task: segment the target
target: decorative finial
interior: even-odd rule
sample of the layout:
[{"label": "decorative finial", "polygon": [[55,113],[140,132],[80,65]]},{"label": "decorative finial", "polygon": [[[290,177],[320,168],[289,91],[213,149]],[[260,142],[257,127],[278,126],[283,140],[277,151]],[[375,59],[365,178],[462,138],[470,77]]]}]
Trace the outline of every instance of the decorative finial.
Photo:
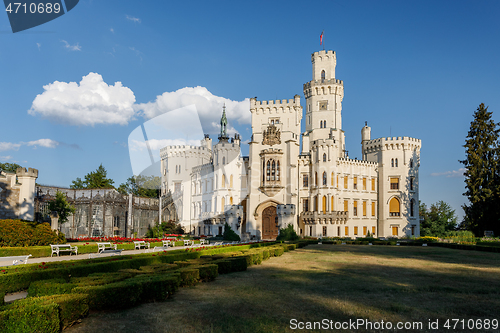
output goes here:
[{"label": "decorative finial", "polygon": [[222,138],[226,138],[227,136],[227,120],[225,110],[225,104],[224,102],[223,109],[223,113],[221,119],[221,136]]},{"label": "decorative finial", "polygon": [[365,121],[365,128],[367,125],[367,121]]}]

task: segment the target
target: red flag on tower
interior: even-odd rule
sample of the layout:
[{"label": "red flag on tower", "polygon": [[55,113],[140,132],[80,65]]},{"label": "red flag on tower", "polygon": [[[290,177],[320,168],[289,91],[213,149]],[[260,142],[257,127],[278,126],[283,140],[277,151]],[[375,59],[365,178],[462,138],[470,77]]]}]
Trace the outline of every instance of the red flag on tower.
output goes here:
[{"label": "red flag on tower", "polygon": [[323,36],[324,30],[323,30],[320,36],[320,45],[322,45]]}]

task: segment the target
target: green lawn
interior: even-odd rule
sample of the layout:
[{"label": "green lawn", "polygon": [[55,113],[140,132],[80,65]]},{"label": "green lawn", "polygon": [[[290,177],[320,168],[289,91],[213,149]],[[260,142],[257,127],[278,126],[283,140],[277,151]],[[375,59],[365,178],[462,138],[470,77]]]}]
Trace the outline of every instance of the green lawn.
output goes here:
[{"label": "green lawn", "polygon": [[[326,319],[335,322],[363,319],[376,323],[385,322],[422,322],[423,330],[408,331],[453,332],[442,327],[448,318],[465,319],[465,326],[469,319],[500,319],[500,254],[429,247],[330,245],[310,245],[265,261],[260,265],[250,267],[247,271],[219,276],[215,282],[203,283],[191,288],[182,288],[167,302],[146,304],[128,310],[92,314],[81,323],[71,328],[66,332],[281,332],[308,331],[290,329],[290,320],[295,319],[299,322],[317,322]],[[439,330],[427,330],[428,322],[439,320]],[[371,330],[361,328],[357,330],[344,329],[340,332],[363,332]],[[460,332],[477,330],[463,330],[455,329]]]}]

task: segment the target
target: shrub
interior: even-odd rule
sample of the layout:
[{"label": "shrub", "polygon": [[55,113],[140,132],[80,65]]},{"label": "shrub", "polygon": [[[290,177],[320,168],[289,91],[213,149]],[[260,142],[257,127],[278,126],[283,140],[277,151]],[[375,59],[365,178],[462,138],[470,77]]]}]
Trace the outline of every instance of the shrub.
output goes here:
[{"label": "shrub", "polygon": [[74,284],[66,283],[65,279],[59,278],[57,279],[53,279],[37,281],[32,282],[29,287],[28,292],[28,297],[62,294],[66,294],[70,293],[72,289],[77,285]]},{"label": "shrub", "polygon": [[40,304],[39,299],[27,299],[16,302],[11,306],[6,305],[7,309],[0,311],[0,332],[5,333],[16,332],[34,332],[55,333],[60,331],[59,305],[53,302],[46,304]]},{"label": "shrub", "polygon": [[223,236],[223,240],[230,241],[238,241],[242,240],[240,238],[232,229],[228,224],[226,221],[224,228]]},{"label": "shrub", "polygon": [[142,275],[134,277],[129,280],[140,284],[142,288],[141,301],[161,301],[167,299],[171,295],[178,289],[180,282],[180,274],[171,274],[169,275]]},{"label": "shrub", "polygon": [[201,281],[206,282],[213,281],[217,278],[218,274],[218,266],[215,264],[206,264],[204,265],[194,266],[191,268],[195,268],[199,270],[199,277]]},{"label": "shrub", "polygon": [[50,225],[47,223],[40,224],[36,222],[31,222],[27,221],[6,219],[7,220],[0,220],[0,247],[36,246],[54,244],[65,243],[66,241],[64,234],[60,233],[58,234],[54,231],[52,231]]},{"label": "shrub", "polygon": [[200,279],[200,277],[199,270],[195,268],[184,268],[179,270],[180,274],[180,286],[184,287],[185,286],[192,286],[196,284],[197,284]]},{"label": "shrub", "polygon": [[292,224],[289,224],[286,228],[282,228],[279,230],[279,234],[276,239],[278,241],[294,241],[299,239],[299,237],[296,233],[294,229]]},{"label": "shrub", "polygon": [[142,292],[142,284],[129,278],[128,280],[102,285],[76,287],[73,290],[74,293],[87,294],[89,295],[89,308],[93,310],[114,309],[131,307],[135,305],[140,301]]},{"label": "shrub", "polygon": [[450,231],[446,233],[445,238],[447,239],[451,239],[454,243],[463,244],[474,244],[476,243],[476,239],[474,234],[470,231],[461,230],[459,231]]}]

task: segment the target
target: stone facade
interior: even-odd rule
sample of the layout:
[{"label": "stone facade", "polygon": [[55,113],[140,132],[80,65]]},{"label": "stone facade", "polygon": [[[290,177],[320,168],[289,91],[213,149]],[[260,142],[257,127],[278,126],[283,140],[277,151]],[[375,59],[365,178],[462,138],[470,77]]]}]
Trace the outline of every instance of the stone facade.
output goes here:
[{"label": "stone facade", "polygon": [[0,219],[15,219],[34,220],[34,206],[35,182],[38,176],[38,170],[30,168],[27,170],[24,168],[18,168],[15,173],[6,172],[4,171],[0,172]]},{"label": "stone facade", "polygon": [[[370,139],[370,128],[365,124],[362,130],[362,160],[350,159],[345,148],[345,134],[342,128],[342,102],[344,94],[343,81],[335,78],[336,52],[323,50],[312,54],[312,80],[302,85],[307,107],[304,114],[306,132],[300,133],[303,111],[298,94],[291,100],[259,101],[255,98],[250,99],[250,110],[252,117],[252,136],[250,142],[249,157],[241,157],[239,153],[240,139],[236,136],[231,143],[223,132],[214,148],[211,140],[207,135],[199,147],[189,146],[172,146],[161,149],[162,194],[172,193],[179,213],[179,221],[192,233],[210,235],[222,233],[222,226],[226,221],[244,238],[275,239],[279,229],[291,224],[300,235],[318,237],[363,237],[370,234],[380,237],[418,236],[420,231],[418,209],[418,173],[421,142],[417,139],[405,137]],[[221,122],[221,132],[227,125],[224,110]]]}]

